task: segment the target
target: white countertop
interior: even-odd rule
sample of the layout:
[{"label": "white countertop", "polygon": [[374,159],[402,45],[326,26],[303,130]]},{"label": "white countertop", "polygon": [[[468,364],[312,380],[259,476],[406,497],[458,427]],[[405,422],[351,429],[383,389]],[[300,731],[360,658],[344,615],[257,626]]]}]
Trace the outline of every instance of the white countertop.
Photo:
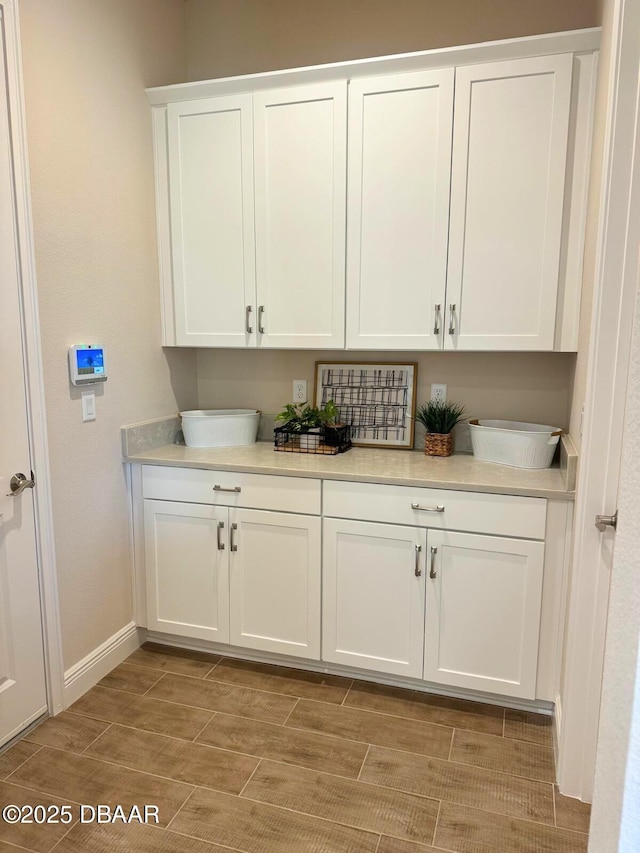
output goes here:
[{"label": "white countertop", "polygon": [[566,469],[557,467],[540,470],[521,469],[476,460],[473,455],[461,453],[446,458],[430,457],[419,451],[356,448],[335,456],[329,456],[275,451],[272,442],[260,442],[250,446],[200,449],[171,444],[125,456],[125,461],[131,463],[209,469],[278,475],[387,484],[445,488],[457,490],[531,496],[567,500],[574,500],[574,491],[568,487]]}]

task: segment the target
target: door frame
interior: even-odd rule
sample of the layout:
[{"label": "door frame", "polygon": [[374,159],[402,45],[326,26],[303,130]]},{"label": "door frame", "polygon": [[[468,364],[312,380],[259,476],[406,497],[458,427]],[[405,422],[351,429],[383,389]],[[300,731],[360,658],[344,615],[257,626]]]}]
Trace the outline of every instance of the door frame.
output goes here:
[{"label": "door frame", "polygon": [[20,278],[27,415],[31,458],[37,478],[37,488],[33,491],[37,554],[48,709],[52,716],[63,709],[64,672],[56,564],[43,372],[37,292],[33,226],[31,207],[21,49],[18,7],[18,0],[0,0],[0,23],[4,32],[11,140],[13,157]]},{"label": "door frame", "polygon": [[613,514],[616,508],[638,271],[638,244],[640,216],[640,196],[638,164],[634,159],[637,131],[638,70],[640,57],[635,29],[640,18],[640,0],[613,0],[609,68],[604,68],[607,104],[592,319],[590,333],[586,398],[580,470],[577,483],[576,510],[563,683],[556,704],[558,732],[558,781],[562,793],[588,801],[592,801],[610,587],[609,560],[604,559],[614,546],[614,531],[596,532],[595,514]]}]

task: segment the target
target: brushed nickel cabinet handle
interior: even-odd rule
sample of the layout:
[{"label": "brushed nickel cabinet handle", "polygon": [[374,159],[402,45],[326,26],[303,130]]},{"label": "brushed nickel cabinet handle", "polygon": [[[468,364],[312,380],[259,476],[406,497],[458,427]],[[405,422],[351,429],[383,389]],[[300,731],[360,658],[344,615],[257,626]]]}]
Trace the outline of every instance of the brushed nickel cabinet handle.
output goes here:
[{"label": "brushed nickel cabinet handle", "polygon": [[217,547],[219,551],[225,550],[225,546],[221,538],[221,532],[224,528],[224,522],[220,521],[217,525]]},{"label": "brushed nickel cabinet handle", "polygon": [[422,574],[422,571],[420,567],[420,556],[422,549],[421,545],[415,545],[415,576],[419,578]]},{"label": "brushed nickel cabinet handle", "polygon": [[237,552],[238,548],[235,542],[235,532],[238,526],[235,522],[231,524],[230,541],[230,550],[233,552]]},{"label": "brushed nickel cabinet handle", "polygon": [[440,321],[439,323],[440,318],[441,304],[436,304],[435,306],[434,327],[433,331],[434,335],[440,335]]},{"label": "brushed nickel cabinet handle", "polygon": [[253,328],[250,324],[250,316],[253,310],[251,305],[246,305],[246,315],[245,328],[247,334],[253,334]]},{"label": "brushed nickel cabinet handle", "polygon": [[213,485],[213,490],[222,492],[241,493],[241,486],[229,487],[224,487],[218,484]]},{"label": "brushed nickel cabinet handle", "polygon": [[432,579],[436,579],[437,575],[435,569],[435,559],[437,552],[437,547],[432,546],[430,550],[431,554],[430,571],[428,576]]},{"label": "brushed nickel cabinet handle", "polygon": [[448,332],[450,336],[455,334],[455,326],[454,328],[455,320],[456,304],[450,304],[450,319],[449,328]]},{"label": "brushed nickel cabinet handle", "polygon": [[266,306],[262,305],[258,307],[258,330],[260,334],[265,334],[265,329],[263,323],[263,315],[265,311],[265,307]]},{"label": "brushed nickel cabinet handle", "polygon": [[416,502],[412,502],[410,507],[414,510],[427,512],[438,513],[444,513],[445,509],[445,505],[438,505],[434,507],[428,507],[422,506]]}]

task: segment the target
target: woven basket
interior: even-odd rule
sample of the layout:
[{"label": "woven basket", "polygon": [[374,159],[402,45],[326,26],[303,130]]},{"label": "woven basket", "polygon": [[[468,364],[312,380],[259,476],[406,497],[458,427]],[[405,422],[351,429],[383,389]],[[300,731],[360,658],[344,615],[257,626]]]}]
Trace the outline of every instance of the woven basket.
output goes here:
[{"label": "woven basket", "polygon": [[442,434],[426,433],[425,438],[425,455],[446,457],[451,455],[453,451],[453,437],[452,433]]}]

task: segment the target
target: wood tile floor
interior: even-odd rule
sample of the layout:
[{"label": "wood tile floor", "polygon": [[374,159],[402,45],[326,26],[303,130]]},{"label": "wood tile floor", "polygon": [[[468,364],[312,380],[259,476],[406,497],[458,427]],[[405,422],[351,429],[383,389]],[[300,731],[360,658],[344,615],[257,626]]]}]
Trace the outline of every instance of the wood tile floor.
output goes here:
[{"label": "wood tile floor", "polygon": [[[0,804],[74,805],[72,825],[0,824],[0,853],[26,850],[35,853],[105,853],[118,850],[136,853],[343,853],[576,853],[587,850],[589,807],[555,791],[550,725],[545,717],[325,675],[146,645],[61,715],[42,724],[0,758]],[[80,804],[159,806],[159,825],[82,823],[78,818]]]}]

